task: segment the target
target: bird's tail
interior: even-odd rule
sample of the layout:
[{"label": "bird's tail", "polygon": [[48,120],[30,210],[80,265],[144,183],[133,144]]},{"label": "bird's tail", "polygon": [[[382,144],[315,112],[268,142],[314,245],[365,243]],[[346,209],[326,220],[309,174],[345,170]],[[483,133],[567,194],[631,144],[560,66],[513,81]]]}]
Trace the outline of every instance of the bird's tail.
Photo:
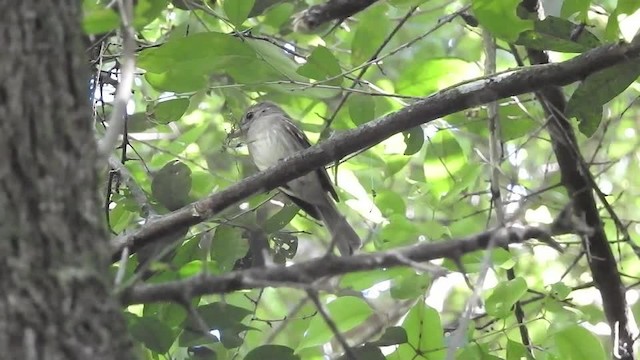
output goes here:
[{"label": "bird's tail", "polygon": [[351,255],[355,252],[354,251],[360,248],[362,244],[361,240],[354,230],[338,210],[333,202],[329,200],[325,206],[317,206],[320,217],[328,229],[332,237],[333,244],[337,247],[342,256]]}]

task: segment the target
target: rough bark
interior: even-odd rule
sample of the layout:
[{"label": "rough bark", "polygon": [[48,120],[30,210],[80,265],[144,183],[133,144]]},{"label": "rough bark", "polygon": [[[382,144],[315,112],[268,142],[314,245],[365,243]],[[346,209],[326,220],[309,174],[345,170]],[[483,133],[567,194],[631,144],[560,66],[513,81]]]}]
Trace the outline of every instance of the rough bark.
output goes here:
[{"label": "rough bark", "polygon": [[0,255],[0,352],[3,358],[22,359],[126,359],[133,358],[124,320],[118,303],[112,295],[108,279],[108,250],[106,237],[99,212],[100,207],[97,195],[96,149],[88,103],[88,71],[83,56],[80,17],[80,2],[69,0],[0,0],[0,43],[4,44],[0,59]]}]

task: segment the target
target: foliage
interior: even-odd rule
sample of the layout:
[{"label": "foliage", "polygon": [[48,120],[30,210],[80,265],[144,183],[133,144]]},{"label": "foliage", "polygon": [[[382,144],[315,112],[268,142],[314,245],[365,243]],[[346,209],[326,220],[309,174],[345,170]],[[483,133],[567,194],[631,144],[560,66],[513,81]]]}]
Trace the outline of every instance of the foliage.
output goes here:
[{"label": "foliage", "polygon": [[[464,7],[465,2],[400,0],[380,1],[333,29],[326,26],[313,33],[292,32],[291,18],[310,5],[302,1],[192,1],[138,0],[134,16],[137,41],[136,64],[138,69],[123,148],[117,151],[145,199],[137,199],[130,185],[111,179],[108,207],[109,228],[116,233],[136,228],[151,213],[163,214],[229,186],[256,171],[243,149],[226,140],[246,107],[258,100],[270,100],[284,107],[314,142],[338,132],[360,126],[444,88],[484,75],[481,26],[498,39],[498,71],[517,67],[508,42],[536,49],[549,50],[557,62],[637,32],[638,5],[633,1],[603,1],[565,0],[542,21],[519,16],[518,1],[473,0],[471,10],[481,28],[450,15]],[[336,175],[343,213],[366,242],[364,253],[423,242],[438,242],[470,235],[499,224],[491,205],[488,114],[485,106],[454,114],[387,139],[340,164]],[[455,359],[519,359],[528,357],[512,307],[520,301],[536,359],[604,359],[610,346],[607,334],[597,331],[604,319],[577,236],[566,236],[567,250],[563,255],[536,243],[493,251],[485,289]],[[317,359],[340,348],[335,335],[304,291],[277,286],[185,300],[182,304],[144,304],[126,308],[131,332],[149,359]],[[449,272],[444,278],[414,266],[349,274],[321,287],[325,310],[353,346],[351,351],[362,359],[445,359],[450,331],[456,327],[472,292],[463,277],[475,284],[484,266],[484,251],[464,255],[459,261],[435,262]],[[276,265],[322,255],[328,243],[328,232],[276,192],[255,196],[204,224],[194,226],[161,266],[156,261],[149,283],[161,283],[207,272],[222,274],[251,266],[250,239],[257,230],[268,240]],[[640,68],[636,60],[589,76],[581,84],[565,88],[574,125],[580,132],[580,147],[599,185],[634,239],[637,235],[635,193],[640,186],[631,175],[639,170],[636,135]],[[504,159],[499,166],[499,185],[507,214],[515,224],[549,222],[568,202],[548,138],[544,115],[532,94],[500,100],[498,112]],[[114,88],[105,79],[117,80],[119,16],[102,1],[85,0],[84,30],[93,35],[106,33],[111,42],[98,42],[100,87],[96,93],[96,130],[102,134]],[[636,284],[640,263],[627,245],[612,243],[630,286]],[[609,240],[621,239],[607,212],[602,211]],[[129,277],[138,260],[133,256],[126,264]],[[582,20],[587,24],[576,37],[573,31]],[[513,270],[518,276],[508,282],[506,271]],[[632,308],[637,317],[640,307],[636,302]]]}]

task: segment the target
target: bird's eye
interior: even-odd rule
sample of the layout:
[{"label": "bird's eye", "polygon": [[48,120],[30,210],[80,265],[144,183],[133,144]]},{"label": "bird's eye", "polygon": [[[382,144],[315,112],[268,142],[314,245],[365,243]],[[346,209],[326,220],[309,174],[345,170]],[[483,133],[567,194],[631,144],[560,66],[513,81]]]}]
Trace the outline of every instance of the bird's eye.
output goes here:
[{"label": "bird's eye", "polygon": [[253,112],[249,112],[245,115],[245,119],[247,120],[251,120],[253,118],[254,114]]}]

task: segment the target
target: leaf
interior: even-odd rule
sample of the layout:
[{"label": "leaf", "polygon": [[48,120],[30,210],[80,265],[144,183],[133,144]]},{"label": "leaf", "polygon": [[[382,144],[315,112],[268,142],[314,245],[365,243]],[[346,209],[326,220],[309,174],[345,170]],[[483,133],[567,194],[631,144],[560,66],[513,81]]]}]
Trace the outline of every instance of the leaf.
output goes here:
[{"label": "leaf", "polygon": [[397,299],[414,299],[424,294],[431,283],[431,280],[429,276],[413,272],[399,277],[392,280],[390,291],[392,298]]},{"label": "leaf", "polygon": [[508,339],[507,342],[506,354],[507,352],[506,360],[518,360],[527,359],[528,353],[526,347],[522,344]]},{"label": "leaf", "polygon": [[378,340],[368,343],[375,346],[388,346],[401,344],[409,342],[406,331],[403,327],[396,326],[392,326],[385,329],[385,332]]},{"label": "leaf", "polygon": [[378,48],[387,35],[390,21],[389,17],[385,15],[386,6],[380,4],[369,7],[365,15],[359,17],[359,22],[355,31],[351,45],[351,64],[354,66],[360,65],[370,59]]},{"label": "leaf", "polygon": [[391,268],[387,269],[381,269],[359,272],[354,272],[346,274],[340,279],[340,287],[347,288],[357,291],[362,291],[368,289],[381,282],[402,276],[402,275],[415,272],[411,269],[407,268]]},{"label": "leaf", "polygon": [[297,252],[298,246],[298,238],[290,233],[278,231],[271,235],[271,240],[274,244],[273,249],[273,261],[278,264],[285,264],[287,259],[292,259]]},{"label": "leaf", "polygon": [[238,27],[242,25],[249,15],[254,5],[255,0],[225,0],[223,3],[223,7],[224,11],[228,18],[231,23]]},{"label": "leaf", "polygon": [[154,317],[140,317],[135,320],[132,326],[130,326],[130,332],[134,338],[144,344],[149,349],[156,353],[163,354],[167,353],[174,341],[175,335],[169,326]]},{"label": "leaf", "polygon": [[607,358],[601,343],[596,336],[595,336],[587,330],[577,325],[572,325],[555,333],[553,336],[554,341],[563,360],[580,360],[584,359],[597,360],[603,360]]},{"label": "leaf", "polygon": [[228,70],[233,66],[246,66],[256,60],[256,53],[246,43],[231,35],[213,32],[195,34],[185,37],[175,37],[158,47],[145,49],[138,56],[136,65],[147,71],[145,78],[151,85],[161,90],[181,92],[197,91],[204,87],[209,80],[209,76],[215,71]]},{"label": "leaf", "polygon": [[396,87],[396,92],[403,95],[422,96],[426,96],[440,90],[458,83],[479,74],[477,66],[472,63],[456,58],[438,58],[411,62],[407,66],[400,74]]},{"label": "leaf", "polygon": [[246,356],[243,360],[266,360],[270,359],[287,360],[298,360],[301,358],[294,354],[294,350],[286,346],[280,345],[262,345],[251,350]]},{"label": "leaf", "polygon": [[548,294],[554,298],[554,299],[559,300],[564,300],[572,291],[572,289],[568,286],[562,282],[558,282],[551,285],[550,294]]},{"label": "leaf", "polygon": [[377,248],[383,250],[410,244],[416,242],[420,232],[415,223],[407,219],[405,214],[397,214],[387,217],[389,223],[384,226],[376,243]]},{"label": "leaf", "polygon": [[275,232],[280,230],[289,224],[299,211],[299,207],[292,203],[289,203],[274,215],[267,220],[265,222],[262,227],[267,234],[271,234]]},{"label": "leaf", "polygon": [[533,28],[533,21],[520,19],[516,11],[521,1],[519,0],[503,0],[499,1],[491,0],[472,0],[472,8],[473,12],[480,24],[485,27],[495,36],[508,42],[514,42],[517,38],[518,34],[522,32]]},{"label": "leaf", "polygon": [[90,34],[98,34],[108,32],[117,28],[120,24],[120,18],[116,12],[111,8],[107,8],[102,4],[99,3],[94,0],[83,0],[83,16],[82,23],[85,33]]},{"label": "leaf", "polygon": [[[243,319],[252,313],[250,310],[227,303],[217,302],[206,304],[206,305],[199,306],[195,309],[201,318],[211,330],[229,330],[240,331],[248,329],[250,328],[242,323]],[[185,325],[187,328],[194,329],[199,329],[199,326],[194,319],[189,319]]]},{"label": "leaf", "polygon": [[571,39],[579,25],[573,23],[567,20],[555,17],[549,16],[543,20],[535,22],[533,30],[527,30],[519,34],[518,40],[514,43],[538,50],[549,50],[561,52],[580,53],[591,49],[601,45],[599,39],[587,29],[583,28],[576,39]]},{"label": "leaf", "polygon": [[487,313],[498,318],[505,318],[510,315],[513,305],[527,293],[527,285],[525,280],[519,276],[513,280],[505,282],[500,282],[493,290],[492,294],[487,299],[485,304]]},{"label": "leaf", "polygon": [[220,225],[216,230],[211,245],[211,256],[217,263],[220,271],[225,272],[232,270],[234,265],[237,260],[243,258],[247,253],[249,249],[248,241],[242,237],[242,229],[235,227],[224,225]]},{"label": "leaf", "polygon": [[171,211],[175,210],[189,203],[189,194],[191,187],[191,171],[189,167],[180,161],[176,160],[168,163],[161,169],[154,174],[151,187],[152,189],[152,194],[156,200],[166,208]]},{"label": "leaf", "polygon": [[263,24],[271,26],[277,29],[283,26],[291,17],[293,13],[294,9],[294,5],[289,3],[281,3],[270,8],[265,12],[264,17]]},{"label": "leaf", "polygon": [[349,97],[348,104],[349,115],[353,123],[357,126],[361,125],[374,119],[375,115],[375,101],[369,96],[357,94],[354,94]]},{"label": "leaf", "polygon": [[142,29],[161,15],[162,11],[166,9],[169,2],[168,0],[137,0],[135,4],[133,20],[135,29],[139,30]]},{"label": "leaf", "polygon": [[424,132],[421,126],[417,126],[403,132],[404,141],[406,145],[406,148],[403,155],[412,155],[420,151],[424,143],[425,138],[424,136]]},{"label": "leaf", "polygon": [[564,0],[562,4],[561,15],[563,18],[567,18],[575,13],[579,13],[579,19],[584,20],[586,19],[587,14],[589,7],[591,4],[591,0]]},{"label": "leaf", "polygon": [[[326,305],[326,309],[329,315],[335,322],[340,332],[346,332],[361,324],[373,314],[373,311],[366,302],[356,297],[350,296],[344,296],[338,298]],[[333,339],[334,335],[332,331],[328,328],[324,319],[318,313],[311,321],[307,330],[306,335],[298,347],[298,351],[302,349],[321,345]]]},{"label": "leaf", "polygon": [[397,192],[383,190],[375,194],[374,203],[382,213],[382,215],[387,217],[392,215],[397,214],[404,216],[406,211],[406,206],[403,199]]},{"label": "leaf", "polygon": [[566,111],[567,117],[578,117],[580,121],[580,128],[583,133],[588,136],[592,135],[599,125],[601,118],[601,106],[605,104],[621,93],[633,83],[640,75],[640,63],[635,60],[629,60],[617,66],[599,71],[588,76],[578,87],[574,92],[567,104]]},{"label": "leaf", "polygon": [[[443,331],[438,312],[421,301],[418,301],[409,312],[403,322],[402,326],[405,330],[407,335],[407,343],[399,346],[398,350],[399,354],[398,359],[416,358],[414,354],[425,354],[418,359],[439,360],[444,359],[446,354],[446,347],[444,343]],[[401,355],[403,354],[411,354],[410,358]]]},{"label": "leaf", "polygon": [[456,175],[466,166],[467,159],[459,143],[452,132],[447,130],[440,130],[437,134],[430,139],[427,145],[424,164],[424,174],[430,189],[433,193],[439,195],[444,194],[451,190],[459,180]]},{"label": "leaf", "polygon": [[325,83],[337,86],[341,85],[343,76],[335,77],[341,74],[341,69],[337,59],[335,57],[330,50],[323,46],[317,46],[312,52],[310,56],[307,58],[307,62],[298,68],[297,73],[312,79],[321,81],[327,79],[337,77]]},{"label": "leaf", "polygon": [[[360,360],[385,360],[385,356],[379,348],[368,344],[358,347],[352,349],[353,354],[355,355],[355,359]],[[346,354],[344,354],[337,359],[341,360],[352,360],[352,358]]]},{"label": "leaf", "polygon": [[183,98],[179,98],[161,102],[155,105],[153,112],[156,121],[163,124],[167,124],[171,122],[179,120],[186,111],[189,105],[189,99]]}]

